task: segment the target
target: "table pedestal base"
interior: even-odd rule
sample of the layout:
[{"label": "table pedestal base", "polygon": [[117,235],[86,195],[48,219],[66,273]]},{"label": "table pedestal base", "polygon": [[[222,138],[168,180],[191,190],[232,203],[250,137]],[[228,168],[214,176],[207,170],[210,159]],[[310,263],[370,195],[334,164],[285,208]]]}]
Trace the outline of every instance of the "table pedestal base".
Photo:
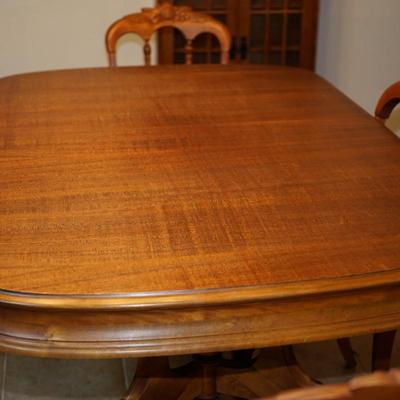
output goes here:
[{"label": "table pedestal base", "polygon": [[220,354],[195,355],[195,361],[183,367],[171,369],[169,364],[168,357],[151,358],[139,360],[135,377],[130,387],[123,400],[150,400],[161,398],[164,400],[175,400],[179,399],[192,400],[246,400],[246,398],[217,392],[217,372],[220,360]]},{"label": "table pedestal base", "polygon": [[195,361],[183,367],[176,369],[171,369],[167,357],[140,359],[138,363],[137,372],[130,388],[123,400],[153,400],[159,398],[166,400],[242,400],[258,398],[274,394],[279,391],[300,386],[308,386],[316,384],[312,379],[307,376],[297,363],[291,346],[285,346],[281,350],[277,347],[271,362],[269,357],[260,357],[253,367],[249,362],[246,368],[235,368],[235,362],[221,362],[221,356],[217,353],[198,355],[194,356]]},{"label": "table pedestal base", "polygon": [[[240,400],[258,398],[286,388],[312,386],[321,383],[307,375],[298,363],[292,346],[282,346],[282,365],[267,365],[265,359],[261,358],[253,365],[252,351],[242,351],[234,352],[233,360],[222,360],[221,354],[215,353],[196,355],[193,362],[179,368],[171,369],[169,364],[168,357],[144,358],[139,360],[135,377],[128,391],[123,400],[151,400],[159,398],[166,400]],[[396,331],[374,334],[374,342],[372,358],[372,369],[388,369],[390,364],[390,356]],[[281,388],[282,382],[276,386],[275,379],[268,376],[265,371],[270,371],[274,369],[280,370],[279,374],[282,375],[282,367],[286,372],[284,385],[289,385],[289,387]],[[347,338],[339,345],[342,353],[353,351]],[[352,357],[344,357],[347,369]],[[355,363],[350,363],[352,368]]]}]

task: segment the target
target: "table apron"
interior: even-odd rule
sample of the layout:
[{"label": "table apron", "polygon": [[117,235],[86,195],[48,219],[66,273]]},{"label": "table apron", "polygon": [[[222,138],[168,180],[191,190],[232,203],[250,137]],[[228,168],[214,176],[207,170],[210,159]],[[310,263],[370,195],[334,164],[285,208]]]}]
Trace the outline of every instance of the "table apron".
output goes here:
[{"label": "table apron", "polygon": [[0,351],[43,357],[80,358],[100,358],[143,357],[199,353],[292,344],[351,336],[400,328],[400,285],[380,287],[319,295],[267,300],[256,302],[163,309],[110,311],[28,309],[0,305]]}]

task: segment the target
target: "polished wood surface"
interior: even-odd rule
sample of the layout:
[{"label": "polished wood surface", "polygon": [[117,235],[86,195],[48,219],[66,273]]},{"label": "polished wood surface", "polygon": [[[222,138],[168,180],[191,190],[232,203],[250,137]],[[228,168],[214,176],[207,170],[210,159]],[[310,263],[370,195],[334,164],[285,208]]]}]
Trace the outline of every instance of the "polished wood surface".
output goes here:
[{"label": "polished wood surface", "polygon": [[166,67],[77,70],[16,76],[0,80],[0,222],[0,349],[33,355],[73,357],[103,357],[160,355],[207,352],[285,344],[390,330],[400,327],[400,217],[398,210],[400,195],[400,140],[338,91],[311,72],[279,67],[231,66],[170,66]]},{"label": "polished wood surface", "polygon": [[184,67],[162,67],[148,71],[141,69],[74,71],[22,76],[0,80],[2,121],[1,218],[1,285],[4,290],[45,294],[85,294],[189,291],[282,284],[393,271],[398,271],[400,220],[398,210],[400,174],[400,141],[322,80],[310,73],[284,69],[207,67],[189,70]]},{"label": "polished wood surface", "polygon": [[154,33],[160,29],[168,27],[178,29],[184,36],[186,40],[186,45],[184,49],[185,55],[185,63],[189,65],[192,64],[193,56],[193,40],[199,35],[203,33],[210,33],[218,39],[220,46],[221,53],[220,60],[221,64],[229,64],[229,52],[231,45],[231,36],[227,27],[219,21],[207,14],[193,11],[190,7],[176,7],[168,3],[164,3],[154,8],[144,8],[141,13],[131,14],[124,17],[113,23],[108,30],[106,34],[106,48],[108,53],[110,66],[116,66],[116,48],[118,40],[127,33],[134,33],[142,37],[145,43],[144,48],[145,65],[149,66],[151,62],[151,51],[150,40]]},{"label": "polished wood surface", "polygon": [[280,394],[268,400],[379,400],[396,400],[400,398],[400,371],[393,370],[385,373],[381,372],[376,372],[370,375],[360,376],[352,379],[349,383],[333,385],[328,385],[318,388],[296,390]]}]

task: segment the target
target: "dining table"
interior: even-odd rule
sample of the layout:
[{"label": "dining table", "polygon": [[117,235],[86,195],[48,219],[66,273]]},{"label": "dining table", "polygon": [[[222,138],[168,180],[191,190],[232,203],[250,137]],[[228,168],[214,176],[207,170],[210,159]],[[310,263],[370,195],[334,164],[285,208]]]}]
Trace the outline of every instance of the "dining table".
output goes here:
[{"label": "dining table", "polygon": [[400,139],[323,78],[313,72],[289,67],[238,64],[234,65],[178,65],[143,67],[92,68],[23,74],[0,79],[0,351],[36,357],[75,358],[142,358],[219,352],[294,344],[384,332],[400,328]]}]

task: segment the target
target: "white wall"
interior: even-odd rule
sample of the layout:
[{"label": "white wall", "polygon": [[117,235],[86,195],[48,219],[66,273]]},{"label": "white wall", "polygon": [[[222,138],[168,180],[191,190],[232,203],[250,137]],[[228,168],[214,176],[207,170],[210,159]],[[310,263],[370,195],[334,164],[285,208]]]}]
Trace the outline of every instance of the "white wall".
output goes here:
[{"label": "white wall", "polygon": [[[373,113],[377,100],[385,88],[396,81],[400,80],[400,0],[321,0],[317,60],[317,72],[332,83],[369,112]],[[398,107],[394,113],[394,117],[388,122],[391,128],[400,134],[400,110]]]},{"label": "white wall", "polygon": [[[154,5],[154,0],[0,0],[0,77],[20,73],[34,71],[83,67],[106,66],[107,62],[104,41],[105,32],[110,24],[115,20],[127,14],[138,11],[142,7]],[[120,64],[143,64],[142,48],[139,40],[133,36],[123,39],[118,54]]]},{"label": "white wall", "polygon": [[[99,66],[107,66],[107,61],[104,44],[105,31],[112,21],[124,15],[154,4],[154,0],[0,0],[0,76],[41,70]],[[317,64],[317,72],[371,113],[379,96],[387,85],[400,79],[400,0],[321,0]],[[118,53],[120,65],[143,64],[142,49],[139,38],[132,36],[122,40]],[[400,134],[400,110],[396,110],[396,117],[390,123]]]}]

